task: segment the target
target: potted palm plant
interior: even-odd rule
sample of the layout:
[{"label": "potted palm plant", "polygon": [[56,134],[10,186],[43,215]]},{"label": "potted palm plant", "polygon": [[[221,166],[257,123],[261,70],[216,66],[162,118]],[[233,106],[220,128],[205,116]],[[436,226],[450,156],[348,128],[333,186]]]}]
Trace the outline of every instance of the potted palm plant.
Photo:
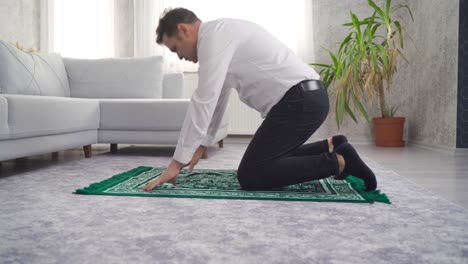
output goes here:
[{"label": "potted palm plant", "polygon": [[394,117],[398,107],[389,107],[386,100],[385,93],[390,91],[392,87],[392,81],[396,68],[397,61],[400,57],[409,62],[402,53],[403,45],[403,37],[404,29],[401,23],[393,17],[396,12],[401,9],[407,10],[412,20],[414,20],[411,10],[407,5],[399,4],[392,7],[391,0],[386,0],[384,8],[377,6],[373,0],[368,0],[368,4],[374,11],[371,16],[360,20],[354,13],[350,11],[351,22],[343,24],[352,31],[344,38],[340,45],[337,53],[327,50],[332,60],[331,64],[314,63],[313,65],[321,67],[320,73],[323,77],[324,86],[329,90],[333,87],[332,92],[336,97],[335,104],[336,120],[339,128],[346,114],[358,123],[355,113],[357,110],[369,123],[369,117],[364,106],[375,105],[378,101],[381,117],[373,118],[376,146],[404,146],[403,135],[404,117]]}]

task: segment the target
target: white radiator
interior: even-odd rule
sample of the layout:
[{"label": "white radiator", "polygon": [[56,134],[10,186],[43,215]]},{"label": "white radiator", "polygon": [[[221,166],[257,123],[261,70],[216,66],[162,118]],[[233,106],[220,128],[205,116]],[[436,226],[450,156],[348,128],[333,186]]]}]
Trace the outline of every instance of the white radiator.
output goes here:
[{"label": "white radiator", "polygon": [[[262,119],[260,115],[256,110],[252,109],[239,100],[237,92],[235,89],[233,89],[230,96],[229,105],[227,110],[226,115],[228,115],[229,124],[228,135],[253,135],[262,122]],[[184,73],[184,98],[190,98],[193,92],[197,88],[198,82],[198,73]]]}]

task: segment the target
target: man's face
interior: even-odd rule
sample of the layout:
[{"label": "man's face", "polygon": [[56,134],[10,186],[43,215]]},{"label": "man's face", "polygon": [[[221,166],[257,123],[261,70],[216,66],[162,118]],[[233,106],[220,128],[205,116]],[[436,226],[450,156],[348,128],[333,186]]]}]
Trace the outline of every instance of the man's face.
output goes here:
[{"label": "man's face", "polygon": [[178,32],[173,35],[174,36],[169,37],[165,34],[163,37],[163,42],[172,52],[177,53],[180,60],[184,59],[191,62],[196,63],[198,62],[197,53],[197,39],[194,39],[193,34],[189,33],[190,28],[179,27]]}]

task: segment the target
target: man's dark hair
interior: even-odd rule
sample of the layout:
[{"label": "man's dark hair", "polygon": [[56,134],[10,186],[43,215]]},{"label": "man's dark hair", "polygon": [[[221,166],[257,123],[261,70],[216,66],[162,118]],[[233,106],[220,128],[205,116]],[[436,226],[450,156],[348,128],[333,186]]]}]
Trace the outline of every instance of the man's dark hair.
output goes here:
[{"label": "man's dark hair", "polygon": [[191,11],[187,9],[179,7],[180,8],[169,9],[165,9],[161,17],[160,17],[158,26],[156,30],[156,41],[158,44],[162,44],[163,35],[165,34],[169,37],[173,36],[177,31],[177,24],[184,23],[191,24],[199,20],[197,16]]}]

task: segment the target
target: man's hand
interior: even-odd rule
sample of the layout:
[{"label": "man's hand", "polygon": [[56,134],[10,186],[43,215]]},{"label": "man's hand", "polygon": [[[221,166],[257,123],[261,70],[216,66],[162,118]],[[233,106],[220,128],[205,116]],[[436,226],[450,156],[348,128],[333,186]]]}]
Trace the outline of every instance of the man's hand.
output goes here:
[{"label": "man's hand", "polygon": [[189,166],[188,171],[191,173],[195,165],[197,164],[207,147],[200,145],[197,149],[193,155],[192,159],[189,164],[183,164],[173,159],[166,170],[159,176],[155,179],[150,182],[141,189],[146,191],[150,191],[159,185],[169,181],[174,184],[176,184],[178,175],[179,175],[180,171],[183,167]]},{"label": "man's hand", "polygon": [[200,145],[197,149],[193,155],[192,159],[189,164],[189,168],[188,169],[189,173],[191,173],[195,165],[197,164],[201,157],[204,152],[205,150],[206,152],[207,147]]},{"label": "man's hand", "polygon": [[150,191],[159,185],[169,181],[173,183],[174,184],[176,184],[178,175],[179,175],[180,171],[183,167],[187,166],[189,164],[183,164],[173,159],[166,170],[159,176],[155,179],[150,182],[142,188],[142,189],[146,191]]}]

